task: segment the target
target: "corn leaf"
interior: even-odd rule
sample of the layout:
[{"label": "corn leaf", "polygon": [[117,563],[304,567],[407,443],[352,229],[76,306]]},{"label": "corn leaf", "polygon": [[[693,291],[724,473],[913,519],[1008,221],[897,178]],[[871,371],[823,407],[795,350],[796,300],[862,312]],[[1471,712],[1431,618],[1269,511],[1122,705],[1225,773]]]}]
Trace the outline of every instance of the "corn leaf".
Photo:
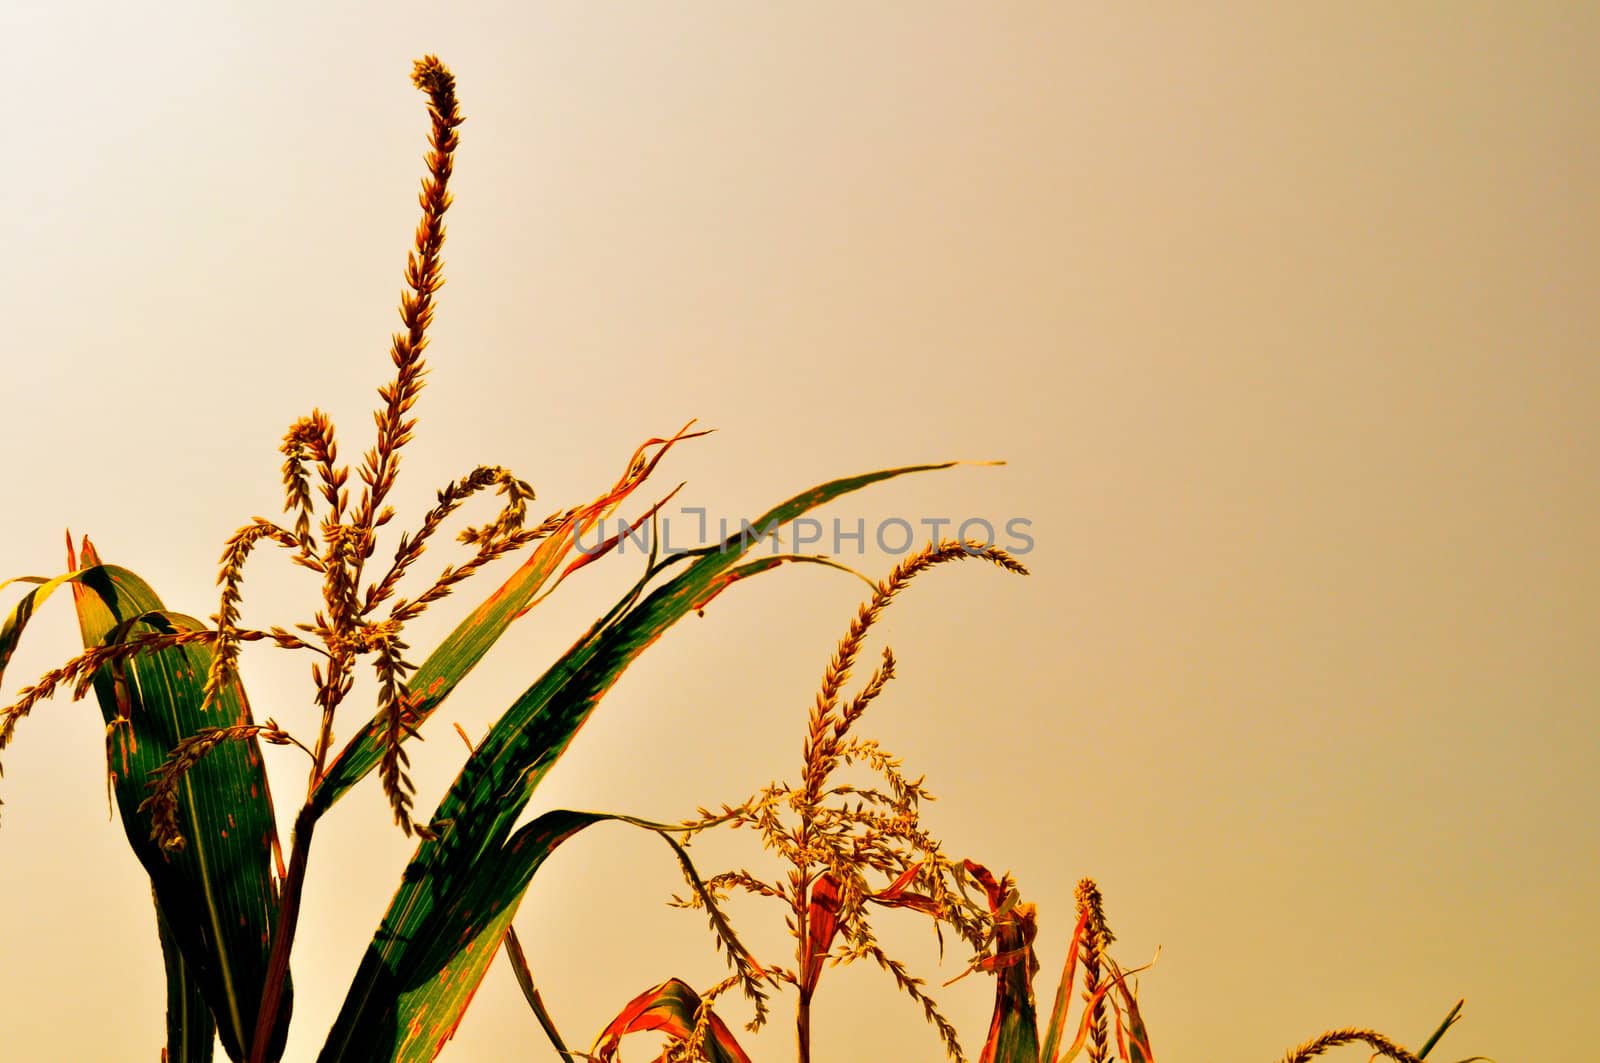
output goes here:
[{"label": "corn leaf", "polygon": [[838,879],[832,873],[824,873],[812,886],[807,906],[806,939],[806,954],[809,958],[800,973],[802,977],[798,987],[807,998],[816,990],[824,964],[823,960],[828,954],[838,930],[838,915],[841,902]]},{"label": "corn leaf", "polygon": [[[508,861],[516,865],[512,830],[536,788],[612,684],[638,655],[684,615],[701,609],[735,581],[773,566],[770,558],[741,565],[739,559],[760,541],[760,531],[654,564],[639,583],[505,712],[469,759],[436,810],[432,825],[439,837],[421,841],[362,964],[321,1058],[324,1063],[340,1060],[432,1059],[432,1054],[408,1055],[414,1044],[434,1053],[460,1017],[439,1012],[424,1028],[400,1018],[414,995],[431,991],[448,969],[453,986],[450,1007],[464,1008],[475,979],[461,996],[459,965],[473,949],[482,955],[471,962],[486,965],[528,881],[503,871]],[[887,470],[833,481],[797,495],[764,514],[752,527],[761,530],[777,527],[841,495],[879,481],[911,472],[950,467],[946,463]],[[687,568],[651,591],[655,578],[677,563]],[[504,923],[484,923],[486,906],[503,915]]]},{"label": "corn leaf", "polygon": [[1031,906],[1010,903],[1006,891],[987,869],[967,860],[965,866],[985,889],[989,905],[995,919],[995,956],[989,966],[997,972],[996,996],[989,1033],[979,1063],[1039,1063],[1040,1055],[1037,1016],[1032,984],[1037,965],[1033,950],[1036,924]]},{"label": "corn leaf", "polygon": [[[179,939],[162,909],[161,893],[154,896],[159,941],[162,947],[168,993],[166,1058],[173,1063],[211,1063],[217,1029],[200,979],[184,958]],[[68,558],[73,571],[55,578],[23,577],[5,581],[0,587],[14,583],[36,584],[9,612],[0,629],[0,677],[4,673],[30,620],[57,589],[71,585],[79,602],[79,611],[87,646],[100,644],[94,636],[104,627],[107,633],[118,625],[114,608],[110,624],[90,606],[84,606],[84,586],[101,588],[87,593],[98,594],[117,579],[99,566],[91,545],[85,543],[85,568],[77,569],[75,559]],[[141,615],[159,609],[159,598],[132,575],[123,593],[114,597],[126,612]],[[139,779],[124,777],[125,786],[115,786],[125,815],[144,798]],[[108,756],[128,745],[114,734],[108,737]],[[148,830],[146,824],[137,838],[134,826],[127,827],[137,853]],[[92,618],[82,621],[86,607]],[[116,780],[115,767],[109,762],[108,767]],[[124,767],[132,770],[132,762],[124,760]],[[108,728],[117,715],[108,715]],[[143,733],[143,722],[134,732]],[[132,630],[124,627],[124,637]]]},{"label": "corn leaf", "polygon": [[519,938],[514,927],[508,925],[503,940],[503,950],[513,971],[514,976],[538,1022],[553,1046],[563,1059],[568,1058],[569,1052],[550,1015],[535,982]]},{"label": "corn leaf", "polygon": [[1087,908],[1081,913],[1074,929],[1063,971],[1057,990],[1040,1057],[1046,1063],[1056,1063],[1076,978],[1076,971],[1080,948],[1083,942],[1091,912]]},{"label": "corn leaf", "polygon": [[1458,1001],[1447,1014],[1445,1018],[1416,1053],[1418,1059],[1425,1058],[1443,1036],[1460,1018],[1464,1003],[1464,999]]},{"label": "corn leaf", "polygon": [[[634,1032],[660,1031],[676,1042],[686,1042],[693,1036],[701,997],[687,984],[676,977],[640,994],[628,1004],[597,1038],[593,1054],[602,1063],[616,1063],[621,1037]],[[751,1063],[721,1018],[710,1012],[700,1047],[702,1056],[710,1063]]]},{"label": "corn leaf", "polygon": [[[808,946],[807,954],[815,959],[804,966],[800,987],[807,996],[815,992],[825,965],[823,961],[829,954],[840,929],[841,886],[838,876],[830,871],[819,875],[811,888],[806,921]],[[864,900],[886,907],[908,908],[936,918],[941,910],[938,903],[931,897],[911,891],[909,887],[924,864],[918,862],[905,869],[890,885],[881,890],[865,892],[862,896]]]},{"label": "corn leaf", "polygon": [[[699,892],[705,892],[683,849],[666,834],[672,826],[609,813],[553,810],[520,828],[500,851],[479,861],[469,882],[434,913],[426,927],[412,938],[410,952],[414,968],[429,975],[409,981],[387,977],[377,965],[374,951],[369,949],[357,981],[368,975],[369,994],[361,999],[347,998],[345,1009],[357,1013],[361,1021],[347,1024],[342,1014],[319,1060],[413,1063],[432,1060],[453,1034],[493,958],[498,943],[512,936],[512,921],[536,871],[559,846],[589,826],[611,820],[645,828],[666,837]],[[543,1027],[559,1051],[566,1051],[535,991],[524,957],[518,978]]]},{"label": "corn leaf", "polygon": [[216,1038],[216,1025],[198,981],[188,971],[177,941],[157,900],[155,907],[167,983],[167,1046],[163,1056],[164,1063],[212,1063]]},{"label": "corn leaf", "polygon": [[81,579],[84,574],[84,570],[76,570],[52,579],[37,577],[16,577],[0,583],[0,589],[13,583],[29,583],[37,585],[13,605],[0,629],[0,680],[4,673],[19,643],[23,632],[34,615],[55,590]]},{"label": "corn leaf", "polygon": [[1117,1035],[1123,1058],[1132,1063],[1154,1063],[1149,1034],[1138,1006],[1136,994],[1127,982],[1127,976],[1112,957],[1106,956],[1105,960],[1110,969],[1112,982],[1117,991],[1109,995],[1118,1014]]},{"label": "corn leaf", "polygon": [[[168,967],[185,985],[169,986],[169,1004],[188,1010],[194,996],[187,983],[192,978],[209,1008],[230,1059],[241,1060],[250,1043],[265,976],[269,942],[278,906],[272,862],[277,829],[258,746],[254,740],[221,743],[188,771],[179,786],[179,822],[187,843],[181,850],[164,850],[152,839],[150,817],[138,807],[148,793],[149,774],[162,764],[177,742],[203,728],[250,722],[250,712],[242,688],[235,684],[202,711],[204,685],[212,653],[205,645],[189,644],[141,654],[101,667],[93,683],[107,726],[108,767],[123,824],[132,848],[152,880],[159,912],[183,962]],[[202,630],[198,620],[164,611],[159,597],[143,580],[123,568],[100,565],[86,540],[83,560],[89,565],[72,583],[85,648],[151,633]],[[288,1019],[288,987],[271,1058],[280,1058]]]},{"label": "corn leaf", "polygon": [[608,818],[605,814],[559,811],[541,816],[517,832],[502,851],[480,863],[476,875],[436,908],[428,925],[402,943],[410,961],[408,972],[383,967],[375,945],[368,948],[352,991],[318,1060],[383,1063],[432,1060],[453,1034],[511,922],[534,872],[557,847],[586,827]]}]

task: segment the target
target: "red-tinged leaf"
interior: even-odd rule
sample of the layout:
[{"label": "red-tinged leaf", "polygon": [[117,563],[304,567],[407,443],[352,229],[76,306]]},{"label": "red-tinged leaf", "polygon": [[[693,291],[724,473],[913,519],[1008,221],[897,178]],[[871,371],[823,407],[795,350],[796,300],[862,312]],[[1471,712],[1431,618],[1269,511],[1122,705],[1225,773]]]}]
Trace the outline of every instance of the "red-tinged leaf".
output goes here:
[{"label": "red-tinged leaf", "polygon": [[[409,1025],[395,1026],[411,987],[431,983],[470,941],[493,952],[504,926],[483,942],[470,925],[462,932],[463,911],[481,915],[481,907],[463,906],[463,899],[487,888],[501,911],[513,910],[528,880],[494,879],[516,824],[538,784],[563,753],[606,692],[634,659],[686,614],[738,564],[755,540],[738,534],[724,543],[660,562],[502,715],[466,763],[429,823],[438,836],[421,841],[376,934],[321,1057],[324,1062],[369,1057],[349,1054],[359,1045],[380,1053],[412,1039]],[[804,492],[767,511],[754,526],[760,529],[782,525],[813,508],[869,484],[913,472],[950,467],[945,463],[888,470],[832,481]],[[429,1019],[435,1031],[454,1027],[459,1012]],[[655,579],[678,565],[677,575],[649,590]]]},{"label": "red-tinged leaf", "polygon": [[1015,903],[1011,892],[984,867],[968,860],[964,866],[984,888],[994,920],[996,956],[1019,957],[1005,963],[997,972],[996,997],[989,1033],[979,1063],[1039,1063],[1040,1053],[1032,980],[1038,965],[1031,946],[1037,931],[1033,905]]},{"label": "red-tinged leaf", "polygon": [[591,548],[579,545],[580,556],[569,563],[562,571],[557,583],[589,564],[609,554],[626,537],[634,535],[641,526],[653,519],[664,505],[678,494],[684,485],[680,484],[676,488],[633,521]]},{"label": "red-tinged leaf", "polygon": [[[1136,998],[1126,983],[1126,975],[1147,969],[1149,965],[1124,973],[1108,955],[1104,959],[1114,972],[1113,976],[1103,981],[1086,1002],[1080,1018],[1074,1041],[1065,1051],[1054,1057],[1044,1056],[1045,1063],[1071,1063],[1087,1044],[1093,1024],[1095,1010],[1102,1000],[1109,1000],[1117,1014],[1119,1045],[1122,1051],[1122,1058],[1129,1063],[1151,1063],[1148,1035],[1138,1012]],[[1131,1040],[1123,1038],[1123,1007],[1131,1009],[1132,1021],[1137,1024],[1138,1036]],[[1130,1050],[1142,1050],[1143,1056],[1136,1058],[1128,1055]]]},{"label": "red-tinged leaf", "polygon": [[[1107,956],[1106,960],[1112,975],[1112,980],[1119,992],[1111,997],[1118,1014],[1118,1038],[1123,1057],[1131,1063],[1154,1063],[1148,1031],[1139,1009],[1135,991],[1127,982],[1127,975],[1133,972],[1124,973],[1113,959]],[[1126,1026],[1126,1039],[1124,1042],[1124,1022]]]},{"label": "red-tinged leaf", "polygon": [[925,861],[919,861],[907,867],[889,886],[872,894],[875,899],[885,900],[902,895],[915,879],[918,873],[924,865]]},{"label": "red-tinged leaf", "polygon": [[[251,722],[242,687],[235,684],[206,706],[203,690],[212,655],[208,645],[190,644],[132,656],[124,662],[105,666],[94,676],[94,687],[108,730],[108,769],[128,841],[151,879],[159,911],[184,962],[168,971],[195,982],[211,1012],[228,1056],[241,1060],[250,1043],[264,981],[269,939],[276,919],[278,890],[271,854],[276,843],[276,827],[258,744],[253,740],[221,743],[194,765],[179,782],[179,823],[188,844],[178,851],[165,850],[152,840],[150,817],[138,807],[148,793],[148,778],[180,740],[203,728]],[[124,569],[102,565],[86,539],[82,561],[88,566],[72,584],[84,647],[152,633],[202,630],[198,620],[165,611],[158,596],[142,579]],[[288,987],[271,1058],[279,1059],[287,1029],[291,991]],[[169,987],[169,1002],[193,999],[189,986]]]},{"label": "red-tinged leaf", "polygon": [[838,915],[840,904],[839,884],[832,872],[825,872],[812,884],[807,914],[808,957],[802,977],[802,998],[808,997],[814,992],[819,980],[823,964],[838,930]]},{"label": "red-tinged leaf", "polygon": [[882,906],[908,908],[936,918],[943,912],[940,906],[932,897],[910,891],[909,887],[924,864],[919,861],[906,869],[896,880],[882,890],[866,894],[865,899]]},{"label": "red-tinged leaf", "polygon": [[[840,884],[833,872],[823,872],[812,884],[807,914],[807,932],[810,959],[807,963],[802,981],[807,995],[815,991],[826,958],[839,931]],[[935,916],[941,910],[931,898],[908,890],[922,864],[918,862],[907,869],[893,882],[882,890],[865,894],[864,899],[886,907],[907,907]]]},{"label": "red-tinged leaf", "polygon": [[1085,1007],[1081,1015],[1074,1040],[1071,1045],[1054,1059],[1053,1063],[1069,1063],[1077,1057],[1087,1044],[1093,1025],[1094,1011],[1100,1002],[1108,996],[1114,986],[1113,982],[1107,981],[1099,986],[1086,1003]]},{"label": "red-tinged leaf", "polygon": [[[629,1003],[596,1039],[592,1054],[603,1063],[616,1063],[621,1038],[631,1033],[656,1031],[678,1042],[687,1041],[693,1034],[701,998],[687,983],[675,978],[642,993]],[[743,1052],[725,1023],[712,1010],[701,1046],[702,1054],[711,1063],[750,1063],[749,1057]]]},{"label": "red-tinged leaf", "polygon": [[[688,425],[670,438],[652,438],[636,449],[622,476],[607,492],[575,511],[536,547],[520,568],[452,631],[418,667],[406,685],[414,701],[413,729],[428,718],[514,622],[554,588],[549,581],[561,582],[563,562],[578,544],[580,537],[596,523],[610,515],[653,471],[675,443],[708,434],[688,431]],[[383,720],[375,715],[349,742],[334,760],[313,793],[312,810],[318,817],[382,760],[387,729]]]}]

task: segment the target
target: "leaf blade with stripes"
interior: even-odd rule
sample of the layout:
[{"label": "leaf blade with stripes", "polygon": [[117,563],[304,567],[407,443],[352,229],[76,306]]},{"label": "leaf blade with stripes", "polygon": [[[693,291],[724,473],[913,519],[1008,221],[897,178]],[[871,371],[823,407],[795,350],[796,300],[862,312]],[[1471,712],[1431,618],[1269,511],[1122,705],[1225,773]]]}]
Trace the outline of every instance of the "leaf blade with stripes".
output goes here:
[{"label": "leaf blade with stripes", "polygon": [[[183,960],[180,971],[197,982],[230,1059],[241,1060],[250,1042],[265,976],[268,947],[277,911],[278,884],[273,873],[276,827],[259,747],[253,740],[224,743],[194,765],[180,783],[180,821],[187,843],[181,851],[166,851],[152,839],[150,817],[139,807],[148,793],[148,779],[177,742],[203,728],[250,721],[249,706],[237,682],[205,707],[204,686],[211,654],[207,645],[189,644],[135,655],[125,662],[102,665],[93,686],[108,728],[107,753],[112,786],[129,843],[151,879],[158,905]],[[203,630],[198,620],[165,611],[158,595],[135,573],[101,564],[86,541],[84,561],[90,566],[72,585],[84,647],[144,634]],[[283,1008],[273,1059],[280,1057],[289,1013]]]}]

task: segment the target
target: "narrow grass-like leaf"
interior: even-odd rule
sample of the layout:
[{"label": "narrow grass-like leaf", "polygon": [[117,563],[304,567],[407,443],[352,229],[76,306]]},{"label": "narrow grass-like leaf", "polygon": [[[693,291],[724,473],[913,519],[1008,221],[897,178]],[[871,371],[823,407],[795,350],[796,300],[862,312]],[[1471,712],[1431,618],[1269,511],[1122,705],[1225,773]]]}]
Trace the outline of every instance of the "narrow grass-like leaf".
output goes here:
[{"label": "narrow grass-like leaf", "polygon": [[1091,913],[1086,908],[1080,915],[1073,932],[1062,974],[1057,990],[1040,1057],[1046,1063],[1056,1063],[1076,979],[1076,971],[1079,952]]},{"label": "narrow grass-like leaf", "polygon": [[[398,1023],[402,997],[431,981],[470,946],[491,952],[505,926],[489,927],[480,932],[446,933],[455,912],[468,911],[481,920],[481,905],[492,899],[500,911],[513,911],[527,882],[504,878],[499,870],[515,824],[539,782],[565,750],[600,699],[633,660],[683,616],[702,608],[733,582],[752,571],[738,562],[760,540],[761,534],[850,491],[906,473],[950,467],[945,463],[886,470],[828,482],[794,497],[768,511],[754,525],[756,535],[740,533],[715,546],[671,558],[658,565],[505,712],[467,762],[439,806],[431,825],[438,838],[422,840],[370,947],[321,1059],[326,1063],[336,1060],[383,1059],[386,1046],[412,1045],[419,1037],[437,1051],[439,1026],[431,1032]],[[679,563],[688,567],[646,595],[652,577]],[[749,563],[762,571],[772,566],[768,559]],[[479,907],[464,899],[479,895]]]},{"label": "narrow grass-like leaf", "polygon": [[531,968],[514,927],[508,925],[503,940],[503,950],[513,971],[514,976],[538,1022],[555,1049],[564,1058],[568,1058],[569,1051],[554,1022],[533,979]]},{"label": "narrow grass-like leaf", "polygon": [[1434,1032],[1424,1043],[1416,1054],[1419,1059],[1425,1058],[1450,1028],[1459,1020],[1464,1004],[1464,999],[1458,1000]]},{"label": "narrow grass-like leaf", "polygon": [[[198,983],[230,1059],[241,1060],[250,1041],[265,974],[269,938],[276,913],[277,887],[272,864],[276,827],[258,745],[253,740],[224,743],[195,765],[180,782],[178,815],[187,845],[178,851],[164,850],[152,839],[150,818],[138,807],[147,795],[150,776],[179,741],[203,728],[251,722],[242,688],[235,683],[205,709],[203,691],[211,654],[208,646],[191,644],[145,653],[101,667],[93,683],[108,729],[108,771],[129,842],[151,878],[158,904],[184,961],[181,972]],[[85,648],[153,632],[198,631],[203,625],[189,617],[164,611],[159,597],[142,579],[122,568],[101,565],[86,542],[83,560],[91,566],[72,585]],[[284,1007],[272,1058],[281,1056],[289,1009]]]},{"label": "narrow grass-like leaf", "polygon": [[[514,926],[508,925],[503,938],[503,951],[526,1001],[545,1034],[562,1060],[572,1057],[549,1012],[535,983],[529,962]],[[458,722],[454,727],[470,752],[476,747]]]}]

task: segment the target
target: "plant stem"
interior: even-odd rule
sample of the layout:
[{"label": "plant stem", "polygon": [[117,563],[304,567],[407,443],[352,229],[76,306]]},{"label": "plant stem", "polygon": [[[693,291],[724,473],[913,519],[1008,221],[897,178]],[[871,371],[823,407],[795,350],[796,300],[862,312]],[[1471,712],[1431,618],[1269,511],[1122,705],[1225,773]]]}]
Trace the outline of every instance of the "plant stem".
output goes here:
[{"label": "plant stem", "polygon": [[282,1000],[283,988],[288,979],[290,957],[297,921],[307,862],[316,816],[308,803],[297,816],[293,832],[290,861],[280,897],[277,923],[273,934],[262,996],[257,1016],[249,1058],[250,1063],[266,1063]]},{"label": "plant stem", "polygon": [[797,1007],[797,1055],[798,1063],[810,1063],[811,1054],[810,1037],[810,1017],[811,993],[803,985],[799,991],[799,1001]]}]

